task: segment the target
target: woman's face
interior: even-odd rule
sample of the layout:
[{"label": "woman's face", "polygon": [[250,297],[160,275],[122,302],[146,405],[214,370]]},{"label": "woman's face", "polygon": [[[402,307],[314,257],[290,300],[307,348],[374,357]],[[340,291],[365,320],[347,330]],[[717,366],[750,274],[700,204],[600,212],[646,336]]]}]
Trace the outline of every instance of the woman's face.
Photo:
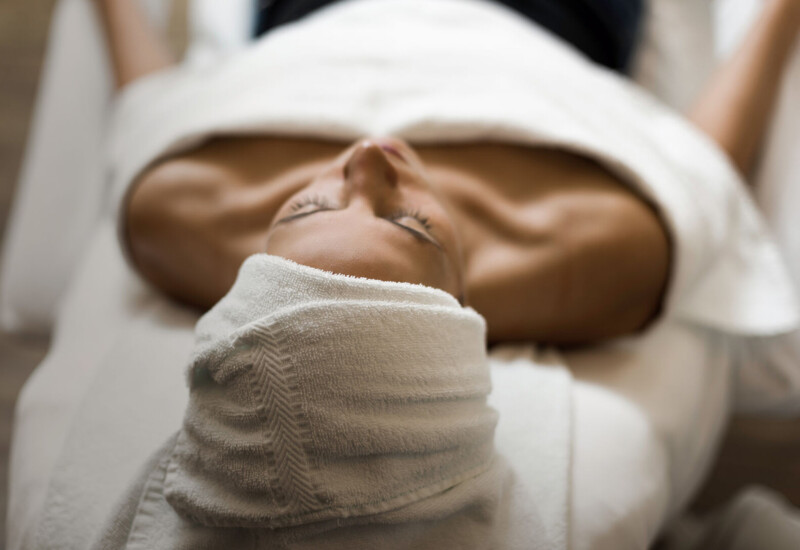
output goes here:
[{"label": "woman's face", "polygon": [[460,247],[454,224],[427,176],[418,155],[404,142],[390,137],[360,140],[345,151],[305,187],[289,198],[278,211],[268,233],[266,252],[309,266],[333,272],[381,280],[414,283],[443,289],[462,300],[463,280]]}]

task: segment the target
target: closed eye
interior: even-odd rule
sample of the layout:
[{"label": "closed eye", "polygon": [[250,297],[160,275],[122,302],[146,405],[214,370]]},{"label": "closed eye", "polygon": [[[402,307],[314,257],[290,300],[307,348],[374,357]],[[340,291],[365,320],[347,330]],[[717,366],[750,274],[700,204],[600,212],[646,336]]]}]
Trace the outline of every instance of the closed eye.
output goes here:
[{"label": "closed eye", "polygon": [[288,223],[289,222],[321,212],[333,210],[336,209],[330,208],[318,208],[318,209],[306,211],[294,214],[292,214],[281,219],[276,222],[278,224]]},{"label": "closed eye", "polygon": [[416,238],[424,241],[428,243],[432,244],[441,250],[443,250],[440,244],[428,235],[424,233],[405,225],[400,223],[395,220],[384,218],[385,219],[394,225],[406,231],[412,235]]},{"label": "closed eye", "polygon": [[404,218],[411,218],[415,220],[428,232],[430,232],[432,228],[427,217],[422,215],[418,210],[410,211],[401,209],[388,218],[395,221]]},{"label": "closed eye", "polygon": [[[436,246],[439,250],[443,250],[440,244],[427,234],[410,227],[399,222],[396,218],[390,217],[386,218],[380,218],[405,231],[413,236],[418,240]],[[307,217],[320,212],[338,210],[335,208],[326,206],[311,210],[289,215],[277,221],[275,225],[291,223],[296,220]],[[427,228],[430,226],[426,218],[423,225]]]},{"label": "closed eye", "polygon": [[323,197],[315,195],[312,195],[299,199],[290,205],[290,212],[296,212],[310,205],[315,205],[323,209],[333,209],[333,207],[328,200]]}]

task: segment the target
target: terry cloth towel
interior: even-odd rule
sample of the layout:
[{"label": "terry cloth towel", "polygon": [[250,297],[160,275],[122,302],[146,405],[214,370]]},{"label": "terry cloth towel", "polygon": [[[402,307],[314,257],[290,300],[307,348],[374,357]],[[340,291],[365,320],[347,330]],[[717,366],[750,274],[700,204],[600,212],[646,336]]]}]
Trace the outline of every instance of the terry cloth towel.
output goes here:
[{"label": "terry cloth towel", "polygon": [[664,312],[668,316],[737,335],[772,335],[790,331],[798,325],[796,299],[780,255],[741,180],[720,149],[691,124],[624,79],[593,64],[509,8],[484,0],[350,0],[335,3],[297,22],[275,30],[253,45],[208,65],[189,65],[146,78],[123,90],[116,104],[109,144],[113,208],[121,208],[136,176],[157,159],[189,150],[214,137],[224,135],[274,135],[315,137],[345,142],[369,135],[395,135],[413,143],[493,141],[560,148],[596,159],[657,207],[671,232],[675,250],[672,275]]},{"label": "terry cloth towel", "polygon": [[[493,446],[498,413],[486,404],[491,387],[485,344],[485,321],[444,291],[416,285],[384,282],[332,274],[268,255],[255,255],[246,261],[230,293],[197,323],[195,348],[188,374],[190,397],[182,429],[155,454],[113,515],[95,548],[231,548],[244,543],[263,548],[441,548],[517,548],[521,538],[508,525],[522,510],[510,508],[532,498],[514,491],[514,473]],[[558,446],[529,469],[540,473],[532,486],[549,500],[527,510],[528,547],[566,548],[567,480],[561,476],[570,455]],[[531,419],[531,437],[568,442],[567,422]],[[555,392],[547,399],[561,402],[562,394]]]}]

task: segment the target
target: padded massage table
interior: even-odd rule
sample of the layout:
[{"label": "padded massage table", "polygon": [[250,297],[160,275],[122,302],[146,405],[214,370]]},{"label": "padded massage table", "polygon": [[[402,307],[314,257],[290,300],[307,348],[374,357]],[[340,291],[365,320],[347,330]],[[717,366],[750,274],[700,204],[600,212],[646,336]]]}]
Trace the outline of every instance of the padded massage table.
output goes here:
[{"label": "padded massage table", "polygon": [[[84,548],[118,495],[146,458],[179,424],[188,397],[183,376],[197,315],[174,305],[145,286],[128,268],[118,249],[113,222],[101,216],[105,199],[99,162],[110,83],[93,14],[84,0],[63,0],[58,4],[38,111],[4,257],[2,318],[6,328],[23,331],[54,331],[51,352],[26,385],[19,399],[13,444],[8,549],[31,548],[36,526],[71,525],[87,539],[65,541],[64,547]],[[724,339],[691,339],[685,327],[661,324],[634,349],[626,340],[607,346],[601,354],[572,353],[560,358],[571,367],[573,381],[572,548],[644,548],[681,512],[704,477],[733,404],[748,403],[748,389],[736,385],[729,359],[730,343]],[[655,1],[636,79],[664,100],[679,108],[695,92],[715,61],[708,27],[714,24],[710,3]],[[800,113],[785,92],[760,176],[762,203],[771,217],[780,243],[789,250],[800,250],[791,239],[785,206],[794,196],[787,174],[799,167],[789,153],[800,132]],[[247,42],[249,2],[196,1],[192,10],[193,36],[188,62],[200,62],[235,50]],[[719,47],[728,50],[754,12],[754,3],[729,1],[716,11],[726,29]],[[493,362],[546,361],[538,349],[522,348],[497,350]],[[48,517],[44,502],[53,498],[74,504],[70,517]],[[104,435],[89,446],[69,438],[76,424]],[[671,356],[642,368],[635,355],[671,347]],[[797,55],[786,85],[800,91],[800,59]],[[665,25],[676,20],[696,23],[679,38]],[[165,4],[150,0],[148,7],[156,20],[165,21]],[[106,488],[103,499],[80,486],[85,479]],[[92,399],[93,387],[112,388],[102,399]],[[705,358],[701,364],[681,360],[681,356]],[[687,50],[707,55],[683,55]]]}]

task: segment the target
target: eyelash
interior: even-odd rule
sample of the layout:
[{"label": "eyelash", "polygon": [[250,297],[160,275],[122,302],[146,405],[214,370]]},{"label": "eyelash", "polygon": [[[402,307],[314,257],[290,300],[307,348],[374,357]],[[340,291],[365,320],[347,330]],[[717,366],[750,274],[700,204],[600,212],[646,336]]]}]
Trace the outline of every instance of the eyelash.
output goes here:
[{"label": "eyelash", "polygon": [[295,212],[307,206],[312,205],[318,206],[323,209],[333,209],[333,207],[324,197],[316,196],[309,196],[298,200],[291,205],[290,210],[291,212]]},{"label": "eyelash", "polygon": [[422,225],[427,231],[431,231],[432,227],[429,222],[429,218],[423,215],[417,210],[410,211],[404,209],[400,209],[390,216],[390,220],[396,220],[400,219],[404,217],[409,217],[414,219]]},{"label": "eyelash", "polygon": [[[326,210],[335,208],[323,197],[317,196],[309,196],[298,200],[291,205],[290,212],[296,212],[305,207],[310,205],[314,205]],[[429,218],[423,215],[417,210],[413,210],[399,209],[392,214],[389,219],[394,221],[406,217],[412,218],[419,222],[428,232],[432,229]]]}]

